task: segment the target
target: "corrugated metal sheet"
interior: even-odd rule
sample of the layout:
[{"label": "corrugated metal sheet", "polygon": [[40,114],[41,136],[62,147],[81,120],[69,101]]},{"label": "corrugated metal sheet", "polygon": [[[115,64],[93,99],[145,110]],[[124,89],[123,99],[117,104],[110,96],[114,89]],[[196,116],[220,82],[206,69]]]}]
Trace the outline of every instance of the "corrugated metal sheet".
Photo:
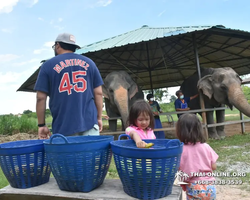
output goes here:
[{"label": "corrugated metal sheet", "polygon": [[82,54],[97,51],[104,49],[108,49],[110,48],[123,46],[129,44],[133,44],[138,43],[144,41],[148,41],[153,40],[157,38],[162,38],[186,33],[196,31],[208,29],[212,27],[213,26],[193,26],[173,27],[153,28],[146,25],[145,25],[140,28],[129,32],[128,32],[100,41],[84,46],[75,53]]},{"label": "corrugated metal sheet", "polygon": [[[161,88],[176,86],[180,85],[184,79],[193,74],[196,70],[196,60],[194,52],[194,38],[195,38],[198,50],[200,66],[206,68],[211,68],[232,67],[239,75],[250,74],[250,33],[245,31],[230,29],[220,25],[218,26],[192,26],[176,27],[154,28],[144,26],[138,29],[88,45],[77,51],[77,53],[85,55],[93,60],[96,64],[103,78],[105,78],[109,72],[123,70],[127,71],[142,89]],[[17,91],[33,91],[32,89],[36,80],[39,68]]]}]

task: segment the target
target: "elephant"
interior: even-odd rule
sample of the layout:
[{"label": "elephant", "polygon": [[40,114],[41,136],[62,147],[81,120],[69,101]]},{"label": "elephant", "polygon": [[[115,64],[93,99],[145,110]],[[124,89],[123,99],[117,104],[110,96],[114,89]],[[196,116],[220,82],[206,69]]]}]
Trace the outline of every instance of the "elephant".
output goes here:
[{"label": "elephant", "polygon": [[[195,95],[200,91],[203,96],[204,100],[205,108],[212,108],[221,107],[226,105],[232,110],[234,106],[239,110],[246,115],[250,117],[250,106],[247,101],[242,91],[241,86],[242,79],[239,76],[232,68],[228,67],[222,68],[201,68],[201,79],[199,80],[197,71],[191,76],[184,80],[180,88],[185,96],[188,97]],[[208,128],[208,132],[209,138],[219,139],[223,139],[225,137],[224,126],[217,126]],[[216,110],[216,117],[217,123],[222,123],[225,119],[225,110]],[[195,98],[189,102],[189,109],[200,109],[200,105],[199,98]],[[213,110],[208,112],[206,112],[207,124],[214,124]]]},{"label": "elephant", "polygon": [[[144,99],[144,95],[140,87],[133,81],[131,77],[127,72],[123,71],[113,71],[106,76],[104,80],[104,84],[102,87],[106,110],[107,114],[110,118],[115,117],[121,117],[122,119],[122,130],[126,130],[125,129],[127,125],[127,120],[130,108],[135,101],[140,99]],[[117,130],[117,120],[109,120],[109,128],[112,132]]]}]

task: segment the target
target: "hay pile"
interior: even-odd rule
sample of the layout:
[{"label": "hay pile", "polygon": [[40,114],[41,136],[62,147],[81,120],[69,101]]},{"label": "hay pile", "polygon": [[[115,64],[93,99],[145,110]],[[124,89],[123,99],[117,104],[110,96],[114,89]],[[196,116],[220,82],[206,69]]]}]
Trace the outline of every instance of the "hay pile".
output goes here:
[{"label": "hay pile", "polygon": [[12,141],[27,140],[38,139],[38,135],[36,134],[20,133],[12,135],[1,135],[0,138],[0,143],[10,142]]}]

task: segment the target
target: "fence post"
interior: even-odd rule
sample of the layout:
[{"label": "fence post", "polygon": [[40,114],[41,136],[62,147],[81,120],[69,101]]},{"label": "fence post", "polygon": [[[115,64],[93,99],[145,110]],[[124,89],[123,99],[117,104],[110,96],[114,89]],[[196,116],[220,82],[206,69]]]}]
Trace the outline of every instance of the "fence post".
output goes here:
[{"label": "fence post", "polygon": [[[241,122],[241,133],[244,134],[245,132],[245,123],[243,122]],[[244,116],[242,112],[240,112],[240,120],[244,120]]]},{"label": "fence post", "polygon": [[[192,36],[193,40],[194,50],[196,61],[196,65],[198,73],[199,79],[200,81],[201,77],[201,73],[200,68],[199,58],[197,46],[196,41],[196,36],[194,32]],[[207,125],[206,112],[202,111],[202,117],[203,123],[205,126],[205,135],[208,140],[208,130]],[[201,109],[205,109],[204,99],[203,96],[202,92],[199,92],[199,96]]]}]

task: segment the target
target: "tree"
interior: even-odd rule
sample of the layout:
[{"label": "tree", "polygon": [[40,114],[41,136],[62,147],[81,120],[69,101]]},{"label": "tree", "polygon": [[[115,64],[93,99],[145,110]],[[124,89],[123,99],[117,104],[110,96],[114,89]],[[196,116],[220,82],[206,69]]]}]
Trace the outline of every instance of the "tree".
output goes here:
[{"label": "tree", "polygon": [[174,101],[178,98],[174,95],[171,95],[170,100],[170,102],[176,102]]},{"label": "tree", "polygon": [[46,117],[51,116],[51,112],[50,109],[46,109],[45,114]]},{"label": "tree", "polygon": [[25,110],[24,109],[23,114],[29,114],[33,112],[30,110]]},{"label": "tree", "polygon": [[246,86],[242,86],[242,90],[244,94],[244,95],[246,98],[249,104],[250,102],[250,87]]},{"label": "tree", "polygon": [[[166,88],[162,88],[160,89],[153,89],[153,93],[154,97],[156,101],[160,101],[160,102],[164,99],[162,98],[167,98],[168,96],[168,89]],[[144,92],[147,94],[151,94],[152,92],[151,90],[148,90]]]}]

